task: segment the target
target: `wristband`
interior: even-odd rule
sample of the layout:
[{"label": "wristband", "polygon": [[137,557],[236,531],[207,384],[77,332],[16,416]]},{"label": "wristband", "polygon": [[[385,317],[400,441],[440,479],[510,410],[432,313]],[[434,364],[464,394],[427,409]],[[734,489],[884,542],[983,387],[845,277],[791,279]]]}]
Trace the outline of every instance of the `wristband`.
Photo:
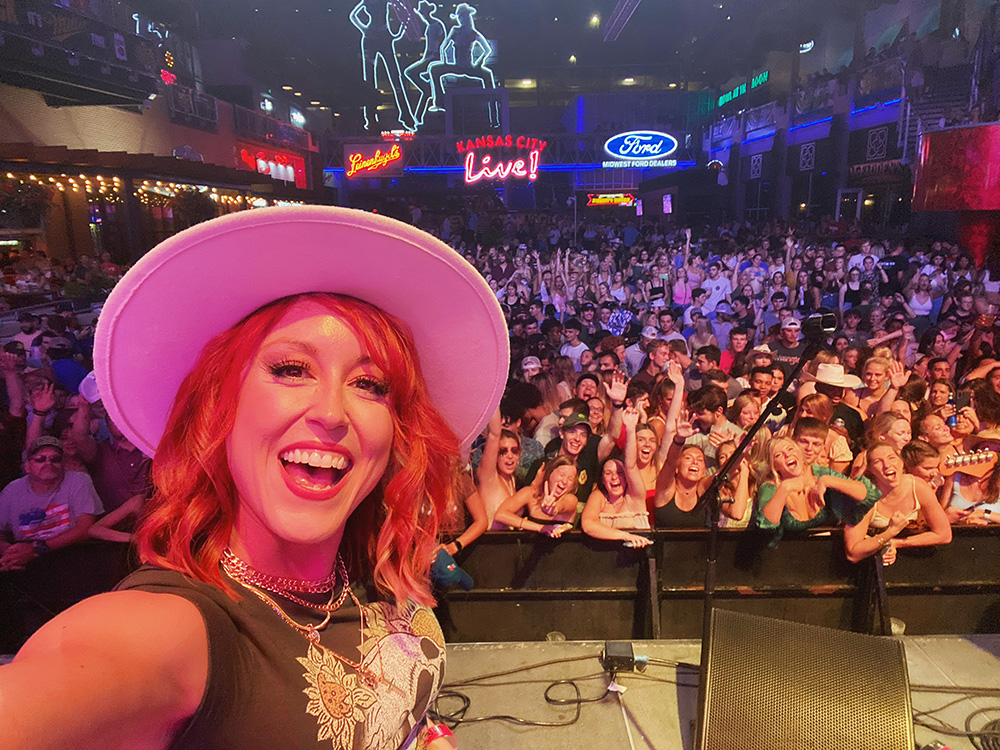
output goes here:
[{"label": "wristband", "polygon": [[519,530],[523,530],[523,525],[525,518],[523,517],[521,517],[518,527]]},{"label": "wristband", "polygon": [[50,410],[39,411],[35,411],[34,414],[37,416],[46,416],[51,412],[51,408]]},{"label": "wristband", "polygon": [[426,740],[427,746],[438,740],[447,739],[451,746],[455,746],[453,742],[454,736],[453,732],[444,724],[432,725],[428,725]]},{"label": "wristband", "polygon": [[464,548],[464,546],[460,540],[459,539],[455,539],[452,543],[456,546],[457,552],[461,552]]},{"label": "wristband", "polygon": [[623,408],[625,402],[624,401],[620,402],[616,402],[612,401],[611,403],[612,407],[616,409],[620,409]]}]

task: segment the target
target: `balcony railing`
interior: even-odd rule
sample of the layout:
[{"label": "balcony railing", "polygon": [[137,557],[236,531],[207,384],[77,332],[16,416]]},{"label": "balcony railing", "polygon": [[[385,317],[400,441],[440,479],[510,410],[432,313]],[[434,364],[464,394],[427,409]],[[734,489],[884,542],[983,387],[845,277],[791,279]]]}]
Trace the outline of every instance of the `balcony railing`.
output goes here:
[{"label": "balcony railing", "polygon": [[303,129],[281,121],[274,118],[237,105],[233,105],[235,130],[238,136],[270,145],[291,147],[303,150],[317,150],[312,141],[310,133]]}]

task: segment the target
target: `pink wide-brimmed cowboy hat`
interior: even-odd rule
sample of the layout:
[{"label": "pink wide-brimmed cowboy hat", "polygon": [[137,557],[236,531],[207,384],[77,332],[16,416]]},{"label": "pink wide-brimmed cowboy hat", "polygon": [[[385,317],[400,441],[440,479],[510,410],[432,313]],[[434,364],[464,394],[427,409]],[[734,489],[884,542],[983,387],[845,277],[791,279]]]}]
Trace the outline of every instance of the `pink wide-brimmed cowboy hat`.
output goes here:
[{"label": "pink wide-brimmed cowboy hat", "polygon": [[308,292],[332,292],[362,299],[401,319],[411,329],[431,398],[464,447],[483,429],[499,402],[509,373],[509,341],[505,320],[496,297],[476,269],[443,242],[411,226],[389,218],[357,210],[315,205],[246,210],[203,223],[172,236],[145,255],[117,284],[103,307],[96,331],[94,356],[99,392],[112,420],[145,455],[154,455],[178,389],[208,341],[259,308],[279,298]]}]

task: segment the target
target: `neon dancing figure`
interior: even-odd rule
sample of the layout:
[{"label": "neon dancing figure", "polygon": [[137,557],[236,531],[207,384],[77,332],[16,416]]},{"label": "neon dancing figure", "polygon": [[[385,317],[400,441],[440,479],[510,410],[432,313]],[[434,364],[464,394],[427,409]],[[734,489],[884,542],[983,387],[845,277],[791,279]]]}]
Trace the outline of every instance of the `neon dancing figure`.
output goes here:
[{"label": "neon dancing figure", "polygon": [[420,0],[414,12],[425,24],[423,35],[426,44],[420,59],[406,68],[403,75],[420,91],[420,97],[414,110],[414,118],[417,126],[422,125],[427,109],[434,100],[430,74],[428,70],[429,66],[441,60],[441,49],[447,34],[445,23],[434,15],[438,8],[437,4],[424,0]]},{"label": "neon dancing figure", "polygon": [[[479,32],[474,23],[475,8],[464,2],[456,6],[455,13],[450,17],[458,21],[449,31],[441,47],[441,60],[433,63],[428,67],[432,85],[432,100],[431,111],[440,111],[439,99],[442,94],[442,79],[447,76],[464,77],[480,81],[485,89],[492,89],[496,87],[493,71],[485,65],[492,52],[492,47],[484,36]],[[495,127],[499,126],[499,103],[494,99],[489,102],[489,113],[491,125]]]},{"label": "neon dancing figure", "polygon": [[[351,12],[349,17],[352,23],[362,33],[361,44],[364,80],[371,82],[374,88],[378,90],[378,70],[380,58],[385,71],[396,102],[399,122],[407,129],[415,130],[414,118],[407,96],[395,50],[395,43],[405,34],[405,25],[401,24],[397,32],[393,33],[389,27],[389,16],[392,9],[392,2],[374,2],[374,0],[360,0]],[[368,105],[364,107],[365,127],[369,128]],[[384,12],[378,13],[372,9],[384,5]],[[367,22],[363,19],[362,14],[367,15]]]}]

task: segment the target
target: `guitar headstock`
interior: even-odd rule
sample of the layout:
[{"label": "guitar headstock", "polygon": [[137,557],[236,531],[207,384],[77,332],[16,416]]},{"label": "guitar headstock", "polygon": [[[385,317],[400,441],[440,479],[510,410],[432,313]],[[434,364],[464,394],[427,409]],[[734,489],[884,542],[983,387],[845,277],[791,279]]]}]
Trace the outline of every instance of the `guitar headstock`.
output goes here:
[{"label": "guitar headstock", "polygon": [[972,452],[959,453],[949,456],[940,463],[940,471],[942,475],[948,476],[958,472],[980,478],[989,473],[997,463],[998,455],[994,450],[981,450]]}]

